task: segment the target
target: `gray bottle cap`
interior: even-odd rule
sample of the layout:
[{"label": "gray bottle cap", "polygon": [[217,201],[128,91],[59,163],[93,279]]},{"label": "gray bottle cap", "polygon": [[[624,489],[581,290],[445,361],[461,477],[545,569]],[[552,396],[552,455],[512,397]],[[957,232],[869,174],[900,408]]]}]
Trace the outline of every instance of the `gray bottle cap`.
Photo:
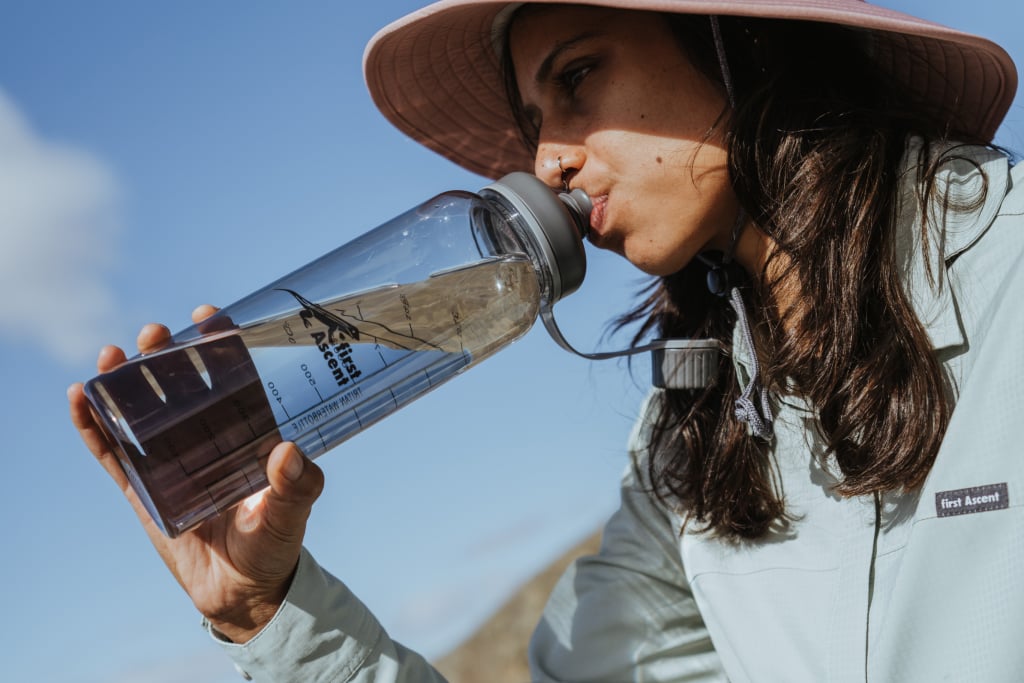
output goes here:
[{"label": "gray bottle cap", "polygon": [[698,389],[710,386],[714,383],[718,373],[721,345],[717,340],[711,339],[688,340],[684,339],[658,340],[659,348],[652,349],[652,383],[655,387],[673,389]]},{"label": "gray bottle cap", "polygon": [[522,217],[539,252],[538,257],[546,261],[552,277],[552,303],[576,291],[583,281],[586,271],[586,257],[582,240],[589,225],[589,215],[592,205],[588,196],[581,189],[559,195],[534,175],[523,172],[513,172],[482,189],[481,194],[490,191],[502,196]]}]

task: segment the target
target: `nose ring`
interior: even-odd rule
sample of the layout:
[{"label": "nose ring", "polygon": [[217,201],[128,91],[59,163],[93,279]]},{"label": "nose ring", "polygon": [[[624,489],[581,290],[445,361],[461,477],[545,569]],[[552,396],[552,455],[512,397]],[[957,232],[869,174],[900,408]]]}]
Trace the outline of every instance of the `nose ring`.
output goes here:
[{"label": "nose ring", "polygon": [[561,179],[564,192],[569,192],[569,185],[567,176],[568,172],[562,165],[562,157],[559,155],[557,158],[557,165],[559,169],[561,174]]}]

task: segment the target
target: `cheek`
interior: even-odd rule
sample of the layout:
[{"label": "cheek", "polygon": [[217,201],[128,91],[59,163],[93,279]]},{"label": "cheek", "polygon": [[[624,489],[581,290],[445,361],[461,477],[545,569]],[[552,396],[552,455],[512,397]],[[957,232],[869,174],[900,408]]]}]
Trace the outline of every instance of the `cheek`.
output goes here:
[{"label": "cheek", "polygon": [[689,241],[696,241],[700,248],[719,248],[727,245],[739,207],[739,203],[729,179],[725,153],[708,145],[689,161],[693,164],[675,175],[674,187],[666,188],[666,195],[672,197],[664,202],[666,210],[674,212],[674,218],[681,231],[687,235]]},{"label": "cheek", "polygon": [[691,183],[676,182],[668,184],[666,193],[647,193],[648,204],[642,208],[636,203],[633,207],[634,230],[626,231],[618,245],[607,245],[646,273],[654,275],[667,275],[678,271],[704,249],[726,249],[731,239],[732,226],[739,206],[727,182],[711,183],[705,182],[695,189]]}]

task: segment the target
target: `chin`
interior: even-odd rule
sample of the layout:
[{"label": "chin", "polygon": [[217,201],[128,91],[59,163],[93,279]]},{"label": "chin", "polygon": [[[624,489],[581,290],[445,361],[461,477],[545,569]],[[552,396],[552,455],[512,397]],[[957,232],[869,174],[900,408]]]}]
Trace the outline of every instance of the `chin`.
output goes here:
[{"label": "chin", "polygon": [[637,268],[646,274],[658,277],[662,277],[674,274],[686,265],[690,259],[677,255],[666,256],[665,252],[649,251],[638,253],[631,253],[627,252],[623,254],[626,259]]},{"label": "chin", "polygon": [[633,265],[645,274],[657,277],[662,277],[670,275],[678,271],[680,268],[675,268],[658,261],[636,261],[628,258]]}]

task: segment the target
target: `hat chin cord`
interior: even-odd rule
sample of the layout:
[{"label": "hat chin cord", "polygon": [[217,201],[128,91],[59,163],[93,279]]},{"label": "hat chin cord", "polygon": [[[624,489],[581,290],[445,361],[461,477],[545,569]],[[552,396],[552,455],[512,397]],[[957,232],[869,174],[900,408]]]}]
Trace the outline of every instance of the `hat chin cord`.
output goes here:
[{"label": "hat chin cord", "polygon": [[726,253],[708,251],[697,255],[697,259],[708,267],[707,286],[710,293],[722,298],[728,296],[728,300],[736,315],[736,325],[750,356],[749,379],[734,406],[734,413],[737,419],[747,424],[755,437],[770,441],[773,436],[773,418],[767,389],[761,384],[759,363],[745,306],[739,289],[730,282],[729,270],[740,234],[748,216],[741,206],[738,212],[732,231],[731,245]]}]

